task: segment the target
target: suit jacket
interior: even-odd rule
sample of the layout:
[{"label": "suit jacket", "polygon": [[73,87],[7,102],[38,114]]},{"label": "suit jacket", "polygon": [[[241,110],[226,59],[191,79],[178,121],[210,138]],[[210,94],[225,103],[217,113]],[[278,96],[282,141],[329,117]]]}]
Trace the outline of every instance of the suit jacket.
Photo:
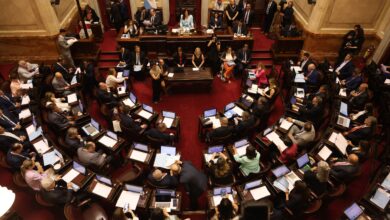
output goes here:
[{"label": "suit jacket", "polygon": [[[266,18],[269,19],[273,19],[274,17],[274,15],[277,10],[277,5],[273,0],[269,0],[273,2],[272,3],[270,8],[268,11],[268,14],[266,9]],[[267,10],[268,4],[266,4],[265,8],[266,7]]]},{"label": "suit jacket", "polygon": [[293,125],[290,129],[289,133],[293,134],[295,141],[294,143],[298,144],[298,146],[305,146],[309,143],[314,140],[315,136],[315,130],[314,126],[312,126],[310,131],[305,131],[303,127],[304,126],[304,122],[296,120],[294,120],[294,123],[302,127],[300,130],[296,125]]},{"label": "suit jacket", "polygon": [[206,190],[207,186],[207,178],[204,173],[203,173],[199,171],[194,167],[190,161],[183,161],[182,168],[180,173],[180,177],[179,182],[183,184],[184,184],[186,192],[189,192],[191,198],[192,197],[197,197],[199,196]]},{"label": "suit jacket", "polygon": [[307,183],[308,187],[318,196],[324,193],[327,189],[327,182],[321,182],[317,179],[316,175],[313,171],[309,170],[304,173],[304,182]]},{"label": "suit jacket", "polygon": [[20,167],[24,161],[25,160],[29,158],[29,155],[27,150],[25,150],[19,155],[12,153],[11,154],[11,150],[9,150],[6,157],[7,163],[13,170],[19,170],[20,168]]},{"label": "suit jacket", "polygon": [[169,173],[165,175],[162,179],[158,181],[153,178],[152,174],[151,172],[148,176],[148,179],[153,185],[158,186],[164,188],[176,188],[178,184],[178,180],[177,176],[171,176]]},{"label": "suit jacket", "polygon": [[[247,33],[247,29],[245,25],[242,25],[241,28],[241,34],[246,35]],[[237,34],[238,30],[238,25],[236,24],[233,28],[233,32]]]},{"label": "suit jacket", "polygon": [[[353,61],[350,61],[346,63],[339,71],[340,72],[339,79],[342,80],[347,78],[351,76],[353,71],[354,71],[355,67],[353,63],[351,62]],[[337,69],[336,67],[335,69]]]},{"label": "suit jacket", "polygon": [[154,138],[158,139],[163,140],[167,143],[168,143],[173,140],[174,136],[172,135],[167,134],[160,131],[155,128],[152,128],[150,129],[145,132],[145,135],[147,135],[153,138]]},{"label": "suit jacket", "polygon": [[11,95],[7,94],[4,94],[4,96],[0,96],[0,105],[1,109],[6,109],[11,110],[11,111],[15,109],[15,104],[13,100],[12,99]]},{"label": "suit jacket", "polygon": [[48,115],[48,120],[58,128],[62,130],[63,129],[69,126],[69,120],[63,115],[59,113],[53,112],[49,112]]},{"label": "suit jacket", "polygon": [[231,133],[232,133],[233,129],[231,127],[227,126],[221,126],[221,127],[214,129],[208,133],[207,134],[209,139],[224,137]]},{"label": "suit jacket", "polygon": [[85,150],[83,149],[85,148],[79,148],[77,151],[78,158],[80,161],[81,162],[87,166],[92,165],[98,166],[99,167],[103,165],[105,161],[106,157],[103,156],[103,154],[96,152],[91,153]]},{"label": "suit jacket", "polygon": [[69,86],[69,83],[64,79],[66,78],[57,79],[55,76],[52,81],[52,85],[54,89],[55,90],[59,92],[62,92],[66,90],[65,87]]},{"label": "suit jacket", "polygon": [[356,145],[358,144],[360,140],[369,140],[371,138],[372,132],[372,128],[370,127],[364,127],[359,129],[358,129],[348,134],[346,137],[348,139]]},{"label": "suit jacket", "polygon": [[348,78],[347,78],[345,82],[345,86],[348,92],[353,90],[357,89],[362,82],[363,82],[363,78],[360,76],[352,76]]},{"label": "suit jacket", "polygon": [[255,125],[256,121],[254,116],[250,116],[250,118],[249,119],[244,121],[244,120],[239,121],[235,127],[235,132],[239,134],[243,134],[245,133],[251,128]]},{"label": "suit jacket", "polygon": [[184,53],[182,53],[182,62],[180,63],[180,58],[178,53],[176,52],[173,56],[173,61],[177,67],[178,64],[181,64],[181,65],[184,64],[185,66],[187,59],[186,61],[186,57]]},{"label": "suit jacket", "polygon": [[368,98],[368,93],[366,90],[364,93],[363,91],[360,95],[353,97],[349,100],[349,104],[350,104],[352,108],[360,110],[364,108],[364,106],[367,101],[369,97]]},{"label": "suit jacket", "polygon": [[332,166],[330,172],[331,175],[342,181],[346,181],[350,179],[359,171],[359,167],[355,165],[350,164],[348,165],[342,165]]},{"label": "suit jacket", "polygon": [[[140,53],[140,65],[141,65],[145,66],[147,63],[147,61],[145,53],[142,50]],[[136,63],[136,56],[135,52],[132,52],[130,56],[130,63],[133,67]]]},{"label": "suit jacket", "polygon": [[222,26],[222,17],[220,16],[219,15],[217,21],[215,21],[214,17],[211,17],[210,20],[209,24],[209,28],[216,28],[214,27],[219,28],[223,27]]},{"label": "suit jacket", "polygon": [[129,129],[133,130],[137,132],[139,132],[143,129],[130,117],[132,116],[122,113],[119,114],[120,120],[121,125]]},{"label": "suit jacket", "polygon": [[251,9],[248,16],[248,20],[246,22],[245,17],[245,16],[247,12],[245,9],[242,13],[242,16],[243,24],[244,22],[247,27],[251,27],[253,22],[254,15],[254,11],[252,10]]},{"label": "suit jacket", "polygon": [[286,206],[296,215],[298,215],[304,211],[308,205],[308,201],[304,199],[306,198],[300,193],[297,193],[294,189],[290,192],[289,196],[289,200],[286,202]]},{"label": "suit jacket", "polygon": [[117,101],[116,99],[111,92],[108,92],[104,90],[99,89],[97,93],[97,97],[99,101],[103,104],[112,105],[116,105],[114,104],[118,102]]},{"label": "suit jacket", "polygon": [[[309,65],[313,63],[312,59],[310,58],[308,58],[308,59],[302,67],[302,64],[301,67],[302,71],[305,73],[307,73],[308,69],[307,71]],[[305,61],[301,60],[301,64],[303,63]]]},{"label": "suit jacket", "polygon": [[253,105],[252,110],[253,115],[261,120],[266,120],[265,117],[269,115],[270,111],[270,106],[268,102],[266,104],[262,105]]},{"label": "suit jacket", "polygon": [[76,152],[78,148],[82,147],[84,146],[84,142],[77,138],[70,138],[67,133],[65,139],[65,143],[72,149],[68,149],[72,151],[72,152]]},{"label": "suit jacket", "polygon": [[66,81],[69,82],[71,81],[71,75],[68,70],[67,68],[66,68],[61,64],[57,62],[54,64],[53,65],[53,71],[54,73],[59,72],[61,73]]},{"label": "suit jacket", "polygon": [[43,189],[40,193],[41,193],[42,197],[46,202],[58,205],[63,205],[70,202],[73,198],[73,190],[64,188],[57,187],[52,190],[48,191],[47,191]]},{"label": "suit jacket", "polygon": [[[16,139],[14,137],[3,134],[0,134],[0,145],[1,145],[0,149],[5,149],[5,151],[8,151],[13,145],[14,144],[20,142],[20,138]],[[18,136],[16,135],[15,135],[16,137]]]},{"label": "suit jacket", "polygon": [[120,52],[119,57],[120,61],[123,61],[127,63],[125,64],[129,64],[130,62],[131,54],[128,49],[125,48],[123,52]]},{"label": "suit jacket", "polygon": [[[152,24],[152,26],[157,27],[155,26],[160,26],[162,23],[162,19],[160,15],[161,14],[156,12],[154,20]],[[151,21],[152,17],[153,16],[149,16],[149,20]]]},{"label": "suit jacket", "polygon": [[[19,122],[18,118],[14,117],[16,116],[10,112],[6,109],[3,109],[4,118],[3,116],[0,116],[0,126],[1,126],[8,131],[13,131],[13,129],[18,122]],[[11,120],[14,123],[13,125],[11,122]],[[8,120],[5,118],[6,116],[9,120]]]},{"label": "suit jacket", "polygon": [[305,107],[307,108],[301,108],[300,107],[299,112],[303,117],[305,119],[312,122],[315,126],[316,127],[318,128],[321,124],[323,116],[323,112],[324,110],[322,105],[314,106],[311,104],[309,104]]},{"label": "suit jacket", "polygon": [[[237,58],[239,61],[243,61],[244,59],[244,51],[241,49],[240,49],[237,54]],[[246,53],[246,59],[250,64],[251,58],[251,56],[252,54],[250,50],[247,50]]]},{"label": "suit jacket", "polygon": [[306,83],[310,84],[311,85],[317,85],[318,83],[319,74],[320,74],[317,70],[313,70],[313,71],[308,73],[307,75],[308,79],[307,78]]}]

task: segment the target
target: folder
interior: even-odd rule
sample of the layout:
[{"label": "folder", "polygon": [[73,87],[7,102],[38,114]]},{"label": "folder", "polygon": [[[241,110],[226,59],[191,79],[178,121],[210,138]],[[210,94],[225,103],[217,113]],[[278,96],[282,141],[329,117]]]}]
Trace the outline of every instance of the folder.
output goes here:
[{"label": "folder", "polygon": [[252,196],[255,199],[253,200],[258,200],[266,197],[271,195],[266,186],[261,186],[263,187],[254,188],[256,189],[251,189],[250,192]]},{"label": "folder", "polygon": [[286,149],[288,148],[280,138],[278,134],[274,131],[266,135],[266,138],[270,140],[270,141],[274,143],[280,152],[281,153]]},{"label": "folder", "polygon": [[281,124],[280,123],[280,128],[281,128],[288,131],[291,127],[293,124],[293,123],[288,121],[285,119],[284,118]]},{"label": "folder", "polygon": [[39,154],[43,154],[49,150],[50,148],[42,138],[41,140],[33,144],[34,147]]},{"label": "folder", "polygon": [[22,110],[19,114],[19,119],[23,119],[28,118],[32,115],[30,109],[27,108],[27,109]]},{"label": "folder", "polygon": [[106,146],[111,148],[114,147],[117,142],[117,141],[105,135],[101,138],[100,138],[98,142]]},{"label": "folder", "polygon": [[145,162],[146,158],[147,158],[148,154],[144,152],[136,150],[133,150],[130,156],[130,159],[136,160],[141,162]]},{"label": "folder", "polygon": [[337,136],[335,143],[335,146],[339,149],[342,154],[346,154],[346,149],[348,145],[348,141],[345,138],[340,132]]}]

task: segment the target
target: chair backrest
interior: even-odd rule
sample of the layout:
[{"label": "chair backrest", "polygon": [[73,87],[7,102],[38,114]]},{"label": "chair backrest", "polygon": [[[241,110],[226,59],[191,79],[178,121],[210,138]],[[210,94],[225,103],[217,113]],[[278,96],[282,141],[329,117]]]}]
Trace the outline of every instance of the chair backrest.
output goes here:
[{"label": "chair backrest", "polygon": [[149,141],[150,144],[154,147],[155,147],[155,148],[165,144],[168,144],[165,140],[152,137],[149,135],[144,136],[146,137],[147,141]]},{"label": "chair backrest", "polygon": [[223,144],[228,142],[228,140],[229,142],[233,134],[231,131],[230,133],[224,136],[220,137],[218,137],[210,138],[210,141],[209,141],[211,145],[219,144]]}]

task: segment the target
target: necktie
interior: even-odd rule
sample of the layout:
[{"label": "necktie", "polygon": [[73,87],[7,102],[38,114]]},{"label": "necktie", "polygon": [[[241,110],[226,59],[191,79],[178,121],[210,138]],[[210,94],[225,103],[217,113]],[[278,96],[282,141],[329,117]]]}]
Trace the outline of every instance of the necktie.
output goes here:
[{"label": "necktie", "polygon": [[154,24],[154,16],[152,16],[151,21],[152,24]]},{"label": "necktie", "polygon": [[245,15],[245,23],[248,24],[249,16],[249,11],[247,11]]},{"label": "necktie", "polygon": [[15,123],[11,120],[5,115],[4,114],[0,116],[2,118],[4,118],[2,119],[8,121],[11,125],[15,126],[17,124]]},{"label": "necktie", "polygon": [[244,61],[247,61],[247,56],[245,51],[244,54]]},{"label": "necktie", "polygon": [[136,57],[136,64],[139,65],[140,65],[139,56],[139,54],[137,54]]}]

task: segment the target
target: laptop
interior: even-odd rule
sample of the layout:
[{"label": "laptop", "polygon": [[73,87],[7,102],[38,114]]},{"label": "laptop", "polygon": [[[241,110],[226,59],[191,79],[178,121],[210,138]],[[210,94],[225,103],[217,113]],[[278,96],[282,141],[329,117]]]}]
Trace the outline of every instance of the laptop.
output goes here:
[{"label": "laptop", "polygon": [[95,121],[95,120],[91,118],[91,122],[83,126],[82,129],[88,136],[94,136],[99,133],[100,127],[99,123]]},{"label": "laptop", "polygon": [[142,193],[143,189],[142,187],[128,184],[125,184],[125,188],[128,192],[129,191],[137,193]]},{"label": "laptop", "polygon": [[304,172],[305,172],[311,169],[310,165],[310,161],[309,157],[307,153],[304,154],[297,159],[297,164],[299,169],[300,169]]},{"label": "laptop", "polygon": [[240,98],[240,102],[245,106],[249,108],[252,104],[253,102],[253,98],[247,95],[248,94],[243,94]]},{"label": "laptop", "polygon": [[171,146],[161,146],[160,152],[163,154],[166,154],[171,156],[175,156],[176,154],[176,148]]},{"label": "laptop", "polygon": [[276,178],[278,178],[285,175],[286,174],[290,172],[290,170],[284,165],[282,165],[272,170],[272,172]]},{"label": "laptop", "polygon": [[357,203],[353,203],[352,205],[347,208],[344,212],[345,216],[350,220],[354,220],[358,218],[363,212],[363,210]]},{"label": "laptop", "polygon": [[28,134],[28,137],[30,142],[34,140],[40,136],[42,135],[42,127],[38,127],[36,130]]},{"label": "laptop", "polygon": [[207,118],[216,116],[217,112],[217,109],[213,108],[215,109],[211,109],[204,111],[204,118]]},{"label": "laptop", "polygon": [[229,119],[233,117],[236,113],[233,110],[234,106],[235,108],[235,103],[231,102],[233,103],[230,103],[224,107],[224,115]]},{"label": "laptop", "polygon": [[245,190],[249,190],[257,187],[261,185],[262,184],[262,180],[260,179],[261,180],[257,180],[246,183],[244,187]]},{"label": "laptop", "polygon": [[113,139],[116,140],[118,140],[118,138],[117,134],[113,133],[115,132],[107,131],[106,135],[107,133],[107,137],[108,136]]},{"label": "laptop", "polygon": [[236,147],[237,153],[240,157],[241,156],[246,154],[246,149],[249,145],[249,143],[247,139],[242,139],[238,141],[237,140],[234,144],[235,149]]},{"label": "laptop", "polygon": [[145,104],[142,104],[142,107],[141,111],[139,111],[138,115],[146,119],[149,119],[153,114],[153,109],[152,107]]},{"label": "laptop", "polygon": [[224,196],[228,194],[232,194],[232,188],[229,186],[225,187],[217,187],[213,189],[213,195],[216,196],[220,196],[218,195]]},{"label": "laptop", "polygon": [[113,185],[111,179],[108,178],[103,176],[97,175],[96,174],[96,179],[100,182],[101,182],[109,186],[112,186]]},{"label": "laptop", "polygon": [[[175,193],[176,194],[174,190],[161,189],[157,189],[156,191],[155,198],[155,207],[158,208],[170,208],[171,206],[171,201],[172,197],[175,197]],[[176,202],[176,206],[172,205],[175,207],[177,206],[177,200]]]},{"label": "laptop", "polygon": [[86,175],[86,168],[82,165],[74,161],[73,162],[73,169],[77,171],[81,174]]},{"label": "laptop", "polygon": [[148,156],[148,146],[140,143],[134,142],[133,145],[134,149],[131,154],[130,157],[130,159],[137,160],[135,161],[145,162],[145,161]]},{"label": "laptop", "polygon": [[348,104],[344,102],[341,102],[340,105],[340,114],[344,115],[342,116],[347,116],[348,118]]},{"label": "laptop", "polygon": [[148,152],[148,147],[147,145],[136,142],[133,143],[134,148],[141,151]]},{"label": "laptop", "polygon": [[170,128],[171,127],[173,122],[176,117],[176,114],[173,112],[166,111],[162,111],[163,120],[162,123],[163,123],[168,127],[166,128]]},{"label": "laptop", "polygon": [[213,146],[208,148],[208,154],[219,153],[223,151],[224,147],[223,145],[216,145],[218,146]]}]

